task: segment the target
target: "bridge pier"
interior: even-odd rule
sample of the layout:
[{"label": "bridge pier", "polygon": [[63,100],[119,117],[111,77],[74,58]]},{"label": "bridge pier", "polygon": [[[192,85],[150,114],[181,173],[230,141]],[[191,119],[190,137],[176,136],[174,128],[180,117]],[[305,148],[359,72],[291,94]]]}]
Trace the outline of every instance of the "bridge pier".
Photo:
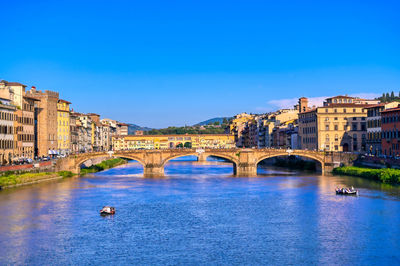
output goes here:
[{"label": "bridge pier", "polygon": [[197,157],[197,161],[200,162],[205,162],[206,161],[208,156],[204,153],[200,153]]},{"label": "bridge pier", "polygon": [[239,163],[234,169],[234,173],[236,176],[243,177],[253,177],[257,175],[257,165],[253,164],[243,163]]},{"label": "bridge pier", "polygon": [[164,166],[162,165],[149,164],[145,165],[143,169],[144,177],[160,177],[164,176]]}]

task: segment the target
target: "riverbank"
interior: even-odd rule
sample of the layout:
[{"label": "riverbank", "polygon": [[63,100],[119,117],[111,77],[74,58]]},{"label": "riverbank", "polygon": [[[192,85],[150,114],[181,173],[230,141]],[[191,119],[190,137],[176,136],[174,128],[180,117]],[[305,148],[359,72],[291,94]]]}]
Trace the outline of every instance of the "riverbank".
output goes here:
[{"label": "riverbank", "polygon": [[66,171],[61,171],[59,172],[54,172],[28,173],[16,174],[12,172],[4,173],[0,178],[0,189],[10,188],[19,186],[32,184],[46,181],[64,178],[71,177],[74,175],[72,172]]},{"label": "riverbank", "polygon": [[81,169],[80,174],[81,176],[85,175],[89,173],[94,173],[102,171],[108,169],[127,163],[127,160],[126,160],[119,158],[116,158],[112,159],[106,160],[98,164],[85,168]]},{"label": "riverbank", "polygon": [[373,180],[384,183],[395,184],[400,184],[400,170],[398,169],[387,168],[377,169],[366,168],[350,166],[348,167],[342,167],[334,168],[332,173],[335,175],[344,175],[355,176]]}]

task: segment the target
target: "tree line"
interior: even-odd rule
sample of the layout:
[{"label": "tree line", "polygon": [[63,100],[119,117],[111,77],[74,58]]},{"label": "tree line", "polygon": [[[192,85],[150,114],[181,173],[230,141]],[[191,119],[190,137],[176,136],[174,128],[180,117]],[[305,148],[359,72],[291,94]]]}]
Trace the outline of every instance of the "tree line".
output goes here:
[{"label": "tree line", "polygon": [[396,96],[393,91],[389,94],[390,93],[383,93],[382,96],[377,98],[377,99],[381,101],[380,102],[384,103],[386,102],[399,101],[400,103],[400,93]]}]

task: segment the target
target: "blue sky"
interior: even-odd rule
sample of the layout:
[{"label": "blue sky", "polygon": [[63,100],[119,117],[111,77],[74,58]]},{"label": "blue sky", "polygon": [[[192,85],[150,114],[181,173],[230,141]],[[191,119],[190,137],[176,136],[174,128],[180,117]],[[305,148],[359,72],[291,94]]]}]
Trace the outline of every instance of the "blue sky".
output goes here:
[{"label": "blue sky", "polygon": [[0,32],[0,79],[19,82],[42,89],[59,91],[62,98],[71,101],[75,110],[82,112],[95,112],[107,117],[144,126],[159,127],[188,125],[217,116],[231,116],[241,112],[256,113],[269,111],[287,105],[300,96],[319,97],[340,94],[373,95],[392,90],[398,92],[400,88],[400,1],[394,1],[231,1],[12,1],[0,0],[1,13]]}]

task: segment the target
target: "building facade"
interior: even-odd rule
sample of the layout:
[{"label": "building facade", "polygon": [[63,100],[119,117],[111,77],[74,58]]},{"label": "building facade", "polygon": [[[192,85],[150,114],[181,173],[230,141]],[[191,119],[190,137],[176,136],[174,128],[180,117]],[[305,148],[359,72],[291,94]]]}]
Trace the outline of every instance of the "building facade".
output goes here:
[{"label": "building facade", "polygon": [[376,155],[378,156],[382,154],[382,148],[381,125],[381,112],[387,109],[398,107],[399,103],[397,102],[392,102],[390,103],[384,103],[373,105],[366,107],[367,113],[367,150],[369,154]]},{"label": "building facade", "polygon": [[78,133],[78,128],[77,124],[78,114],[73,111],[71,111],[69,115],[70,121],[69,120],[70,130],[70,149],[71,153],[75,153],[79,152],[78,143],[79,138]]},{"label": "building facade", "polygon": [[[295,109],[283,109],[261,116],[256,117],[257,123],[257,132],[258,136],[257,145],[258,148],[267,148],[274,147],[274,137],[273,133],[278,130],[282,131],[284,127],[288,133],[292,131],[292,129],[288,129],[289,125],[297,131],[298,107]],[[291,146],[291,144],[286,145],[281,146]]]},{"label": "building facade", "polygon": [[346,96],[337,96],[326,99],[324,106],[299,112],[299,144],[302,149],[315,150],[354,152],[366,152],[366,118],[367,114],[365,108],[367,105],[359,103],[354,103],[355,98]]},{"label": "building facade", "polygon": [[400,145],[399,147],[400,139],[400,108],[392,108],[385,110],[381,111],[381,116],[382,122],[381,127],[382,133],[381,131],[382,138],[381,142],[382,148],[382,153],[387,156],[400,156]]},{"label": "building facade", "polygon": [[26,159],[34,159],[35,155],[34,151],[35,133],[35,104],[40,100],[27,96],[23,96],[22,99],[21,108],[17,109],[16,114],[16,120],[14,125],[16,130],[15,131],[15,140],[16,138],[15,153],[16,157]]},{"label": "building facade", "polygon": [[231,121],[229,126],[229,130],[230,134],[234,135],[235,141],[237,147],[246,147],[257,146],[257,142],[258,136],[256,128],[257,128],[257,122],[254,115],[249,114],[245,113],[242,113],[235,116]]},{"label": "building facade", "polygon": [[139,136],[135,135],[119,136],[112,136],[113,145],[113,149],[117,151],[120,150],[153,149],[160,149],[183,148],[219,148],[233,148],[236,146],[234,136],[230,134],[215,134],[211,135],[205,134],[199,135],[147,135]]},{"label": "building facade", "polygon": [[117,130],[116,134],[119,135],[128,135],[129,133],[128,129],[129,125],[127,124],[118,122],[117,125]]},{"label": "building facade", "polygon": [[30,91],[27,92],[27,96],[35,98],[39,100],[35,109],[35,120],[37,121],[35,127],[35,155],[40,156],[44,156],[53,155],[57,154],[58,144],[58,115],[57,106],[59,97],[59,93],[57,92],[47,90],[45,91],[39,91],[33,86]]},{"label": "building facade", "polygon": [[71,103],[65,100],[59,99],[57,105],[57,119],[58,129],[57,136],[58,150],[58,154],[68,155],[71,151],[71,138],[70,129],[71,131],[70,122],[70,105]]},{"label": "building facade", "polygon": [[92,152],[93,150],[92,142],[93,142],[92,134],[93,130],[93,123],[91,119],[88,115],[82,114],[78,114],[77,126],[78,132],[78,149],[80,153],[88,152]]},{"label": "building facade", "polygon": [[11,164],[14,157],[14,148],[15,144],[14,139],[14,129],[15,113],[17,109],[14,105],[11,105],[11,100],[8,98],[4,99],[0,97],[0,164],[3,165],[7,164]]}]

